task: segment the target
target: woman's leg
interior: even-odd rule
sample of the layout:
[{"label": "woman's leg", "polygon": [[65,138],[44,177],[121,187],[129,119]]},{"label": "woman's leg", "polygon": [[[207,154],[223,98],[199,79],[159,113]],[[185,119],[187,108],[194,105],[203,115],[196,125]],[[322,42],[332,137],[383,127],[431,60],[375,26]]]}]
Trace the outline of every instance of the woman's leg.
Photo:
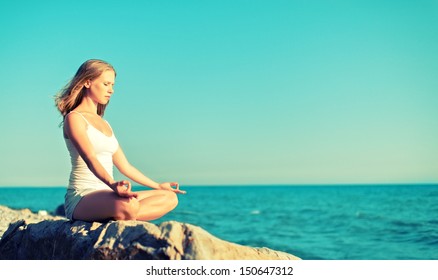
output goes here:
[{"label": "woman's leg", "polygon": [[104,221],[109,219],[122,220],[137,220],[148,221],[158,219],[172,210],[177,206],[178,202],[177,196],[174,192],[165,190],[150,190],[137,192],[138,198],[126,198],[118,196],[115,192],[106,190],[92,192],[83,197],[77,205],[73,214],[74,219],[86,221]]},{"label": "woman's leg", "polygon": [[103,190],[101,191],[96,191],[86,195],[78,203],[73,213],[73,218],[78,220],[89,221],[104,221],[109,219],[122,220],[135,220],[140,206],[138,200],[135,198],[126,198],[118,196],[115,192],[108,190]]},{"label": "woman's leg", "polygon": [[136,192],[138,195],[137,199],[139,202],[139,210],[137,216],[137,220],[148,221],[158,219],[172,210],[177,206],[178,202],[177,196],[174,192],[165,190],[148,190],[146,191],[140,191]]}]

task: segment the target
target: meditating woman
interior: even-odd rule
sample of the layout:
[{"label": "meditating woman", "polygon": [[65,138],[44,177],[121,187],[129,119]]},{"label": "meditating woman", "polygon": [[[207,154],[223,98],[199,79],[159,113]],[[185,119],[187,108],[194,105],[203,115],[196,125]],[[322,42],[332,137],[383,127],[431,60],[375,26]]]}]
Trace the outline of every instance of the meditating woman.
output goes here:
[{"label": "meditating woman", "polygon": [[[114,91],[116,72],[110,64],[104,61],[93,59],[84,62],[79,68],[72,80],[56,95],[55,100],[56,105],[63,117],[63,133],[67,148],[70,154],[72,167],[70,175],[69,183],[65,197],[65,209],[66,217],[73,220],[94,221],[103,221],[111,219],[120,220],[140,220],[145,221],[157,219],[174,209],[178,203],[177,194],[184,194],[185,191],[180,190],[178,182],[157,183],[149,178],[129,163],[109,123],[103,119],[105,109]],[[113,177],[113,168],[114,164],[123,175],[141,185],[151,188],[153,190],[132,191],[130,180],[115,181]]]}]

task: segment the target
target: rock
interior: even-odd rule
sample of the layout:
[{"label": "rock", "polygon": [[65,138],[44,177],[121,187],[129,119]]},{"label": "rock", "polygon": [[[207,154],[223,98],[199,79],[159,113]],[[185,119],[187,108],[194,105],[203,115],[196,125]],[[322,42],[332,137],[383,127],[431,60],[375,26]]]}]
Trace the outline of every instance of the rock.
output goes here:
[{"label": "rock", "polygon": [[16,210],[0,205],[0,239],[8,227],[10,223],[23,219],[28,223],[37,223],[43,220],[55,220],[62,219],[62,217],[47,215],[43,216],[32,212],[28,209],[22,209]]},{"label": "rock", "polygon": [[197,226],[174,221],[164,222],[157,226],[149,222],[133,221],[110,221],[105,223],[74,221],[56,217],[49,219],[50,214],[45,219],[35,223],[35,220],[25,217],[12,223],[3,235],[0,241],[0,259],[28,259],[97,260],[118,259],[187,260],[294,260],[299,258],[290,254],[265,248],[255,248],[241,245],[222,240],[214,236]]},{"label": "rock", "polygon": [[56,209],[53,214],[57,216],[61,216],[65,217],[65,213],[64,204],[60,204],[62,205],[59,205]]}]

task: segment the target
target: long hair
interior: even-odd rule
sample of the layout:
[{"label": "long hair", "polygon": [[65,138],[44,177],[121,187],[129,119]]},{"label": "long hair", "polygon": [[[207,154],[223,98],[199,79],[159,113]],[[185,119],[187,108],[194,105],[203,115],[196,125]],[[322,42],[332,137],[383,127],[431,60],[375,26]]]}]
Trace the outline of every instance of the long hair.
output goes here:
[{"label": "long hair", "polygon": [[[55,104],[58,109],[64,118],[68,113],[76,108],[82,101],[85,95],[86,91],[85,85],[86,81],[95,79],[99,77],[104,71],[109,70],[116,72],[112,65],[102,60],[95,59],[91,59],[86,61],[80,66],[75,75],[71,80],[60,92],[55,95]],[[98,104],[97,109],[97,115],[103,116],[107,104]]]}]

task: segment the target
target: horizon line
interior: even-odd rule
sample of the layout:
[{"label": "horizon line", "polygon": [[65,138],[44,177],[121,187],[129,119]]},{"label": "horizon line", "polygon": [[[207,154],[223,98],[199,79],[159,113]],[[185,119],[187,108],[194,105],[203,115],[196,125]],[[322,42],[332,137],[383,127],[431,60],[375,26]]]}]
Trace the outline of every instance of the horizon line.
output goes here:
[{"label": "horizon line", "polygon": [[[438,182],[420,182],[416,183],[410,182],[401,182],[397,183],[274,183],[270,184],[266,183],[260,184],[251,184],[247,183],[237,184],[194,184],[180,185],[181,188],[188,187],[301,187],[324,186],[431,186],[438,185]],[[57,185],[0,185],[0,188],[34,188],[38,187],[43,188],[67,188],[67,186]],[[132,185],[132,187],[147,187],[140,185]]]}]

